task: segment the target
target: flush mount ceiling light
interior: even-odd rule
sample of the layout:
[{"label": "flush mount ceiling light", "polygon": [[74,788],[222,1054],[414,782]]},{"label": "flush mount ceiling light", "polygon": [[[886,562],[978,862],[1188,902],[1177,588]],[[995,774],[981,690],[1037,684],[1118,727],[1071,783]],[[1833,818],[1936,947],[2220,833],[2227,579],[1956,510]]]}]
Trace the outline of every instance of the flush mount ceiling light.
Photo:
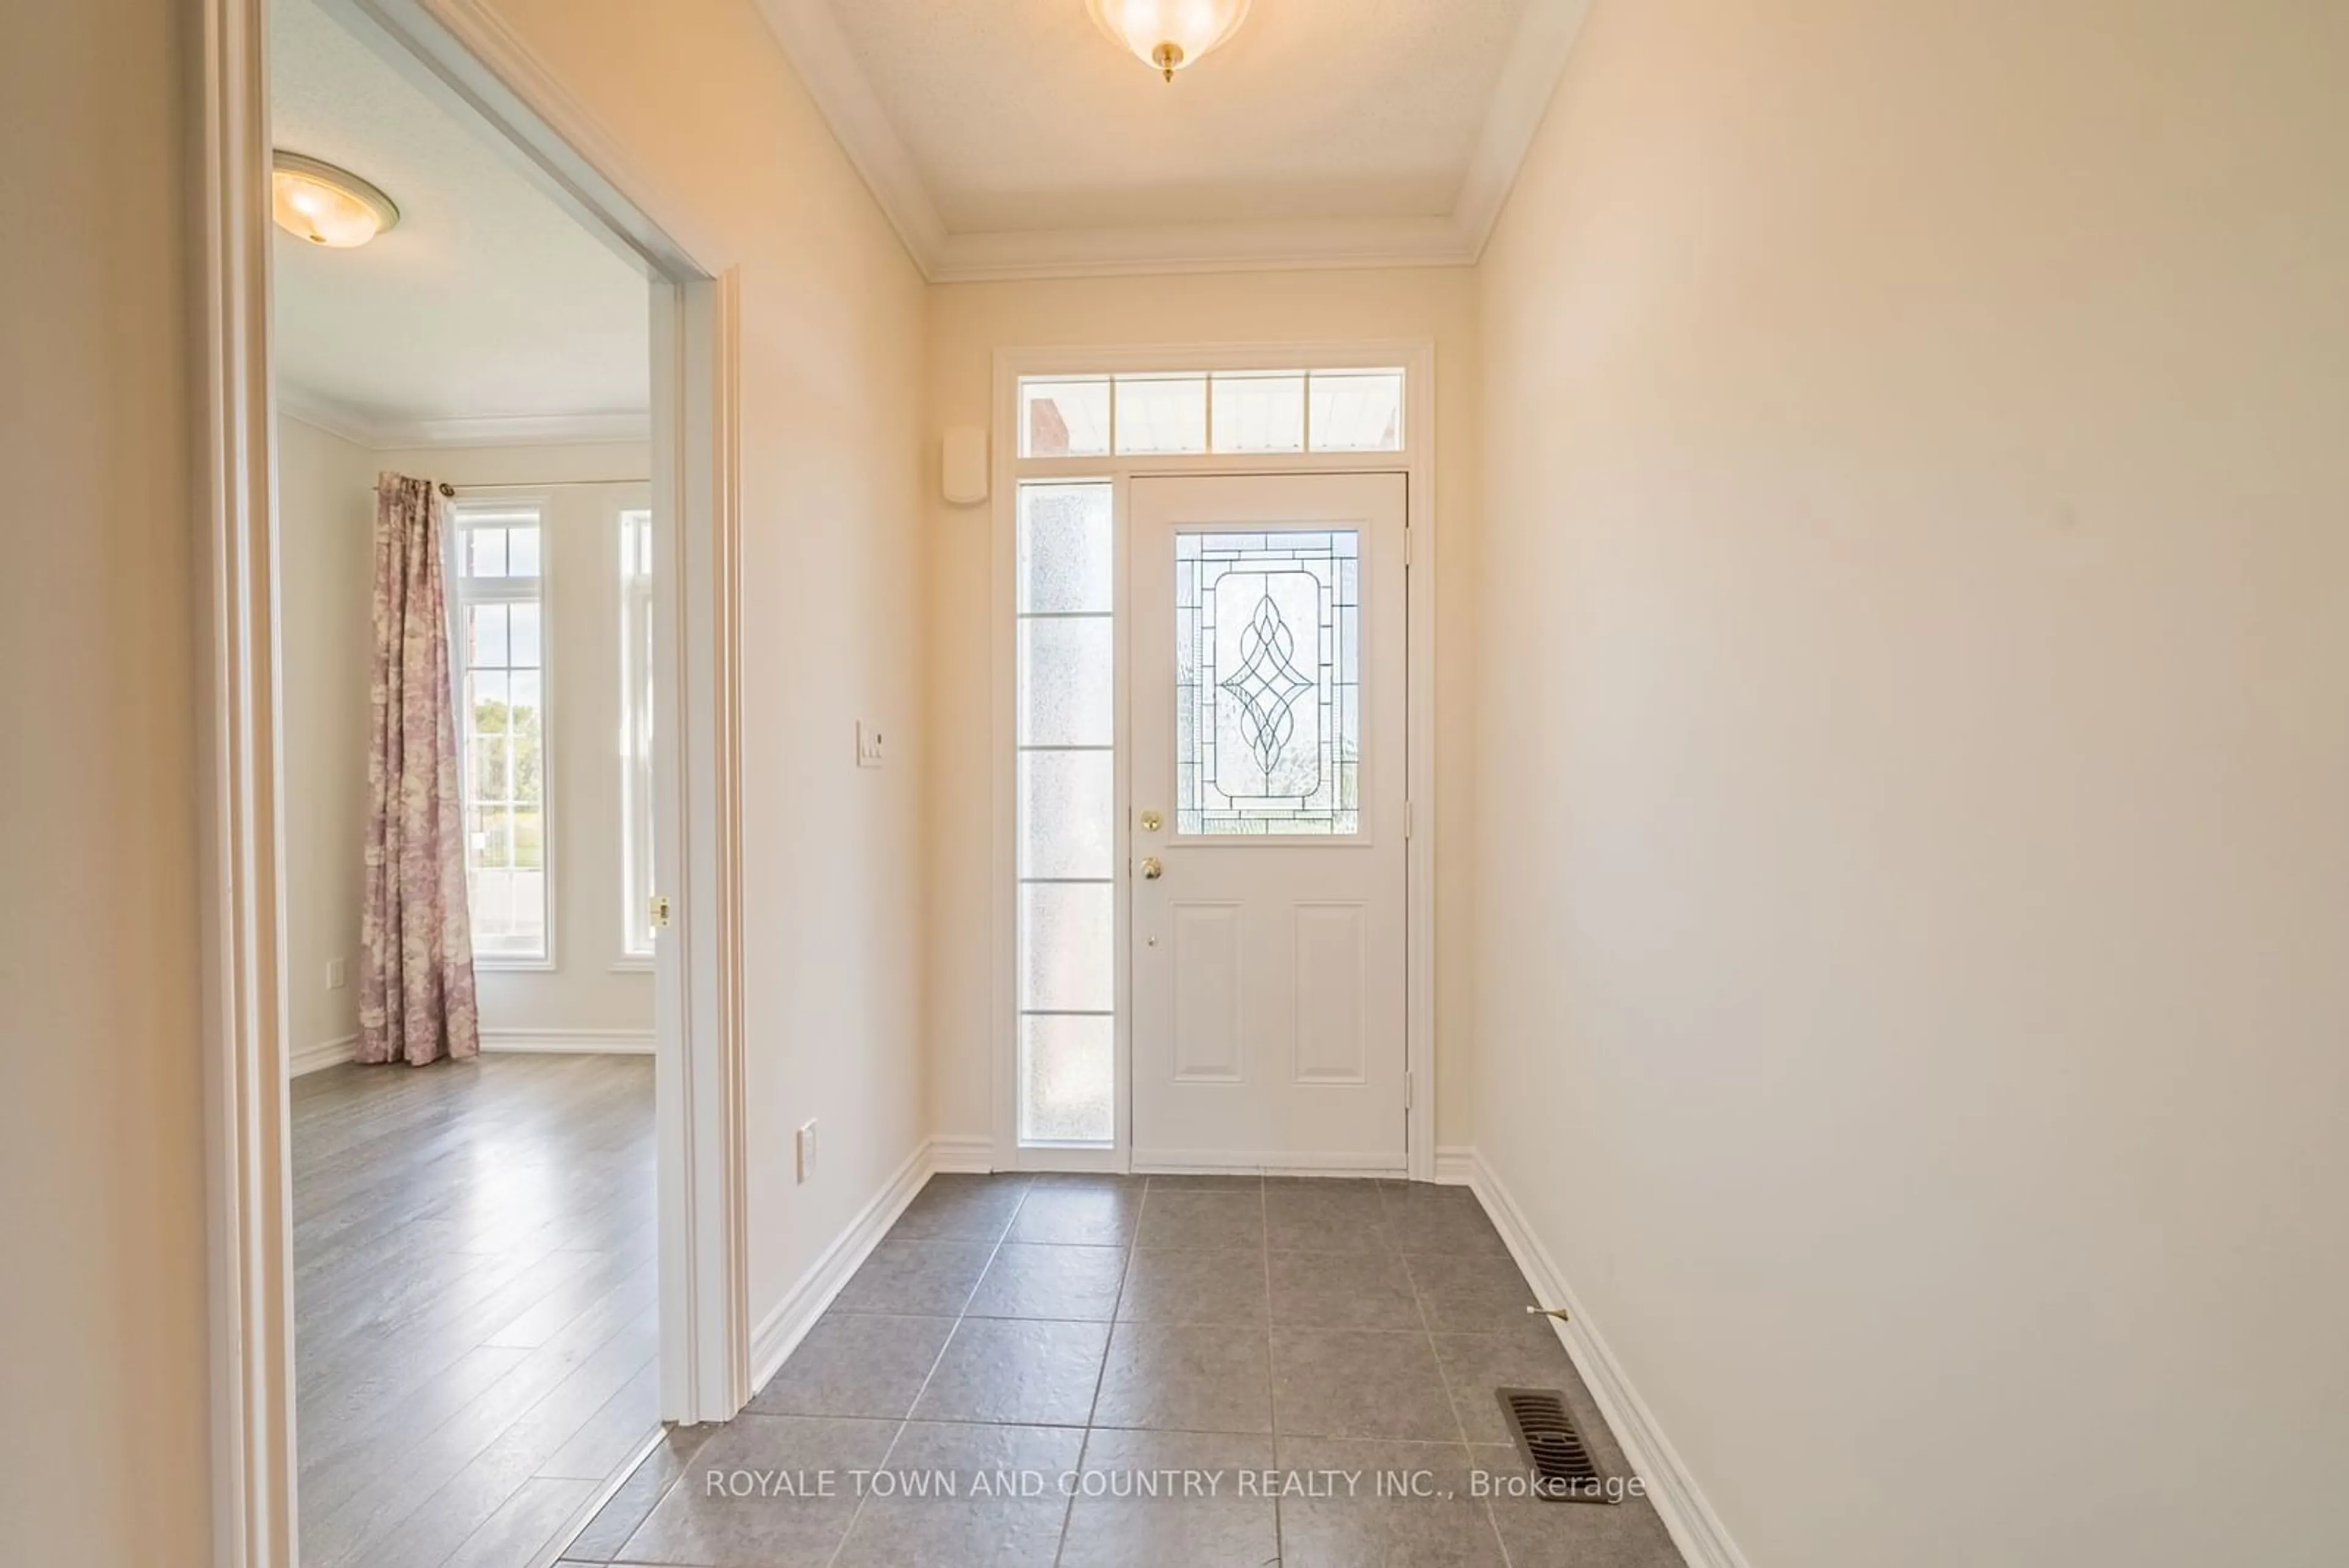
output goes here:
[{"label": "flush mount ceiling light", "polygon": [[330,249],[361,246],[398,223],[399,213],[395,204],[373,184],[337,167],[299,154],[280,151],[274,152],[272,179],[273,215],[278,226],[299,238]]},{"label": "flush mount ceiling light", "polygon": [[1088,9],[1106,34],[1143,60],[1161,71],[1170,84],[1177,72],[1229,39],[1247,14],[1252,0],[1087,0]]}]

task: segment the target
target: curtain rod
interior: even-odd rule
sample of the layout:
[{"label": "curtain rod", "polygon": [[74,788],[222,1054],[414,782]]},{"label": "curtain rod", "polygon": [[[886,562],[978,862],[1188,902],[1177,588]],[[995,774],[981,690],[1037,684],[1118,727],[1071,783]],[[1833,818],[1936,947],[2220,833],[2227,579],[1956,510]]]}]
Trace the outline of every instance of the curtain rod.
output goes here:
[{"label": "curtain rod", "polygon": [[[521,482],[488,484],[470,484],[460,487],[467,493],[510,491],[535,493],[557,489],[603,485],[647,484],[650,481],[646,478],[605,478],[594,480],[527,483]],[[454,489],[444,483],[440,486],[444,493],[455,494]]]}]

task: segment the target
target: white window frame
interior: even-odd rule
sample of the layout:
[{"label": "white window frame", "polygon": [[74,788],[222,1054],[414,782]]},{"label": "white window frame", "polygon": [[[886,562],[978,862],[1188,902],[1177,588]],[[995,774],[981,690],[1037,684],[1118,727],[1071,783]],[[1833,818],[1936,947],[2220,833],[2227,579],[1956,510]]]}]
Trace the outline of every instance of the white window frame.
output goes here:
[{"label": "white window frame", "polygon": [[[1132,1169],[1131,898],[1133,812],[1131,771],[1128,522],[1131,481],[1143,476],[1400,472],[1407,481],[1406,886],[1407,889],[1406,1175],[1423,1182],[1436,1179],[1434,1050],[1435,681],[1436,523],[1433,342],[1413,340],[1000,349],[994,356],[992,417],[991,577],[992,800],[991,922],[993,1165],[999,1169],[1124,1170]],[[1019,1056],[1019,990],[1017,609],[1018,495],[1023,481],[1108,480],[1112,485],[1116,694],[1116,833],[1113,844],[1116,983],[1114,1144],[1108,1147],[1021,1144]],[[1219,371],[1396,369],[1405,372],[1401,451],[1315,452],[1306,452],[1022,457],[1022,380]]]},{"label": "white window frame", "polygon": [[[474,953],[476,971],[512,972],[556,972],[560,968],[554,732],[554,624],[553,505],[548,493],[489,487],[458,487],[450,509],[450,527],[446,577],[450,584],[451,670],[456,685],[455,704],[460,722],[459,742],[469,852],[474,776],[470,752],[471,717],[463,701],[469,671],[463,615],[470,604],[537,602],[540,611],[541,867],[545,900],[543,952],[535,956]],[[461,571],[468,515],[504,515],[527,511],[536,514],[539,535],[539,574],[534,579],[470,578]],[[516,592],[513,584],[534,583],[534,592]]]},{"label": "white window frame", "polygon": [[[655,967],[657,934],[651,927],[650,902],[656,892],[656,765],[648,729],[654,720],[653,670],[641,666],[655,656],[655,579],[651,572],[653,511],[648,504],[624,503],[616,509],[610,559],[618,566],[620,715],[623,728],[619,760],[622,854],[617,971],[650,971]],[[632,563],[631,529],[642,527],[641,557],[648,568],[639,573]]]}]

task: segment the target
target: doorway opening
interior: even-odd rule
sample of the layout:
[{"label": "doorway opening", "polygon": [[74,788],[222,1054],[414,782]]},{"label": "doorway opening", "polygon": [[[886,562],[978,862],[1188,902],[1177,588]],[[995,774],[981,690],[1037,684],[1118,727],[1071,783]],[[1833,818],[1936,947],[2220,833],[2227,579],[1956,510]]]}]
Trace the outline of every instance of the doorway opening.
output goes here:
[{"label": "doorway opening", "polygon": [[[218,0],[209,8],[204,95],[212,408],[206,945],[213,986],[211,1106],[223,1552],[239,1563],[527,1561],[584,1521],[667,1423],[725,1420],[750,1392],[742,1218],[735,833],[735,285],[614,183],[595,131],[484,16],[401,0]],[[399,705],[444,739],[446,786],[390,867],[366,774],[383,701],[372,546],[401,540],[398,632],[421,653]],[[440,890],[454,917],[422,943],[429,985],[388,992],[384,950],[419,933],[362,930],[370,879]],[[358,245],[296,199],[271,229],[271,167],[280,148],[296,171],[374,197]],[[417,761],[378,749],[377,769]]]}]

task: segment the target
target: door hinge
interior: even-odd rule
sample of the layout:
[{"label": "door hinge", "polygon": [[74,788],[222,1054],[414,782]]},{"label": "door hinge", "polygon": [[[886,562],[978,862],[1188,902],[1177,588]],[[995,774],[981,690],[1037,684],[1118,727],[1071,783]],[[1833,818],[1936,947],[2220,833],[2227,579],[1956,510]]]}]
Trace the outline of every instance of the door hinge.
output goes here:
[{"label": "door hinge", "polygon": [[1406,801],[1404,805],[1403,838],[1409,843],[1415,836],[1416,819],[1415,802]]},{"label": "door hinge", "polygon": [[1413,1075],[1407,1072],[1404,1075],[1403,1083],[1404,1092],[1404,1108],[1408,1110],[1413,1107],[1415,1085]]},{"label": "door hinge", "polygon": [[672,909],[670,899],[665,896],[655,895],[648,899],[648,912],[650,923],[655,929],[667,929],[672,925]]},{"label": "door hinge", "polygon": [[1413,531],[1406,524],[1402,532],[1404,566],[1408,567],[1413,563]]}]

